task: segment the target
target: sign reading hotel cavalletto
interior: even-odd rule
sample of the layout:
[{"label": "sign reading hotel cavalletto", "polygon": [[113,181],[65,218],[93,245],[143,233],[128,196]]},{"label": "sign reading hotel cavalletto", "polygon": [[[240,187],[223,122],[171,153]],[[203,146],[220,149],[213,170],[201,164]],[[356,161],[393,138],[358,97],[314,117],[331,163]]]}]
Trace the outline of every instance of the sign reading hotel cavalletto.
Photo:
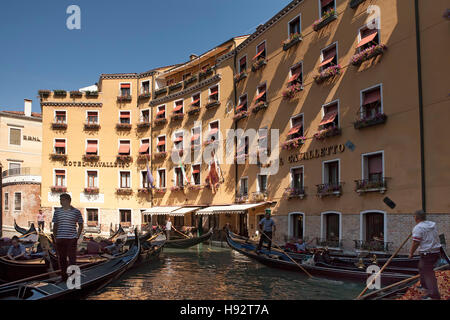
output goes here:
[{"label": "sign reading hotel cavalletto", "polygon": [[123,168],[128,168],[130,165],[130,163],[110,162],[96,162],[76,161],[65,161],[63,165],[65,166],[72,167],[84,167],[101,168],[99,167],[106,168],[118,168],[116,167]]},{"label": "sign reading hotel cavalletto", "polygon": [[344,144],[340,144],[338,145],[337,145],[311,150],[307,152],[301,153],[294,155],[292,155],[288,157],[288,161],[291,163],[297,162],[303,160],[309,160],[311,159],[318,158],[326,156],[333,154],[341,153],[345,151],[345,146]]}]

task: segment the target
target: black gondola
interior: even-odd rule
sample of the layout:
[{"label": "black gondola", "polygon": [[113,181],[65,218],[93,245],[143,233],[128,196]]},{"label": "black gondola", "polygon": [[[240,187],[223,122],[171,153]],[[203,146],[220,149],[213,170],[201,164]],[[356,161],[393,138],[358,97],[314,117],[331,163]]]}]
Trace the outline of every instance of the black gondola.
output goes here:
[{"label": "black gondola", "polygon": [[148,241],[142,242],[141,243],[141,253],[139,258],[135,265],[138,265],[144,263],[153,262],[157,260],[165,245],[166,241],[166,237],[163,235],[158,235],[153,239]]},{"label": "black gondola", "polygon": [[27,230],[17,225],[16,220],[14,220],[14,227],[16,231],[22,235],[37,234],[37,231],[35,227],[34,223],[31,223],[31,225],[29,229]]},{"label": "black gondola", "polygon": [[[267,266],[297,272],[304,273],[304,271],[297,265],[289,259],[285,252],[279,251],[269,251],[262,249],[259,254],[256,251],[256,245],[249,242],[247,243],[241,241],[239,242],[231,238],[227,232],[227,242],[230,247],[250,258],[254,259]],[[306,263],[306,259],[302,261],[298,261],[302,266],[305,269],[314,276],[335,279],[361,282],[365,284],[369,275],[365,270],[355,268],[333,266],[321,261],[315,264]],[[406,279],[412,275],[393,272],[383,272],[380,279],[383,286],[385,285]]]},{"label": "black gondola", "polygon": [[189,238],[182,239],[184,238],[169,240],[166,241],[165,246],[167,248],[177,248],[181,249],[188,248],[208,240],[211,236],[213,232],[213,231],[212,227],[207,233],[202,235],[202,236],[197,237]]},{"label": "black gondola", "polygon": [[59,276],[51,279],[38,281],[37,280],[10,285],[6,285],[0,286],[0,300],[42,300],[65,299],[73,299],[83,297],[105,286],[122,275],[126,271],[131,268],[139,257],[141,246],[138,236],[133,244],[128,251],[107,261],[95,266],[83,270],[81,276],[79,289],[69,289]]}]

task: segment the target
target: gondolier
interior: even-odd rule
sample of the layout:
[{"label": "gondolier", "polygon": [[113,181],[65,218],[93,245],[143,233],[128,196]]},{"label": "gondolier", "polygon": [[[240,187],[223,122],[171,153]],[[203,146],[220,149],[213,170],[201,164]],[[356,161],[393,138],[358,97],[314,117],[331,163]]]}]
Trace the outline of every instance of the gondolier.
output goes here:
[{"label": "gondolier", "polygon": [[44,232],[45,222],[45,215],[43,213],[42,209],[39,209],[37,216],[38,228],[42,232]]},{"label": "gondolier", "polygon": [[[56,240],[56,248],[61,274],[63,281],[67,280],[68,276],[66,271],[69,265],[76,265],[76,260],[77,240],[81,235],[83,228],[83,219],[80,211],[77,209],[71,206],[71,196],[65,193],[60,195],[60,202],[62,207],[55,209],[52,222],[54,223],[53,230],[53,234]],[[67,257],[70,261],[68,266]],[[78,233],[77,230],[77,223],[78,225]]]},{"label": "gondolier", "polygon": [[259,243],[257,248],[257,252],[261,250],[263,243],[264,242],[268,242],[268,246],[267,247],[269,252],[271,250],[271,246],[273,234],[275,232],[276,228],[274,220],[271,218],[270,209],[266,209],[266,213],[264,218],[259,222],[259,228],[261,232],[261,235]]},{"label": "gondolier", "polygon": [[167,219],[165,228],[166,234],[166,239],[169,240],[170,240],[170,234],[172,227],[172,223],[170,217],[167,218],[169,219]]},{"label": "gondolier", "polygon": [[439,259],[441,247],[435,222],[426,220],[426,213],[420,210],[415,213],[415,219],[416,225],[413,229],[412,235],[413,241],[409,256],[410,259],[418,248],[420,255],[419,269],[421,286],[429,293],[421,299],[440,299],[440,295],[437,284],[437,280],[434,271],[434,266]]}]

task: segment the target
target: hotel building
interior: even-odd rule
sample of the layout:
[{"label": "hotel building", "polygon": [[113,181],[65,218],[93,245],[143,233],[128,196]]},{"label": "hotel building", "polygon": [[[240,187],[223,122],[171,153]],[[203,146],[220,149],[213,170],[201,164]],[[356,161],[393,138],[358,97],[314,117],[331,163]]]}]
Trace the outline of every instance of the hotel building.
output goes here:
[{"label": "hotel building", "polygon": [[[250,35],[233,38],[199,56],[192,55],[186,63],[157,69],[141,74],[101,74],[97,92],[40,91],[45,142],[43,146],[42,202],[48,213],[58,204],[58,195],[65,190],[72,195],[73,205],[81,209],[91,231],[106,232],[120,224],[126,227],[140,226],[146,223],[163,223],[167,214],[175,217],[174,226],[191,225],[220,229],[228,222],[237,233],[254,235],[265,209],[270,208],[277,225],[275,240],[280,242],[299,237],[314,239],[316,245],[352,250],[389,251],[402,243],[414,226],[413,211],[423,208],[437,224],[443,240],[450,237],[450,150],[445,127],[450,115],[448,89],[450,66],[445,63],[448,50],[448,20],[442,16],[446,9],[446,1],[437,0],[431,5],[421,1],[359,0],[294,0]],[[238,138],[232,151],[224,147],[229,129],[255,130],[258,135]],[[220,186],[217,191],[204,183],[216,163]],[[211,154],[210,147],[223,146],[215,155],[216,161],[204,161],[203,154]],[[147,165],[157,187],[149,191],[147,179]],[[279,131],[279,146],[271,145],[274,129]],[[261,169],[279,164],[279,170],[268,173]],[[269,155],[271,162],[265,163],[263,155]],[[184,159],[174,161],[173,153]]]}]

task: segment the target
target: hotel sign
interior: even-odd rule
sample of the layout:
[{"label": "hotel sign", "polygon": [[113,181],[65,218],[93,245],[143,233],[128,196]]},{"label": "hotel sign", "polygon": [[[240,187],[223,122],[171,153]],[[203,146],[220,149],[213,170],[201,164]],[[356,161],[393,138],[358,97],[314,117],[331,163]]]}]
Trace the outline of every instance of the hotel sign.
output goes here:
[{"label": "hotel sign", "polygon": [[130,167],[130,163],[112,162],[96,162],[90,161],[92,162],[86,161],[64,161],[64,166],[67,167],[80,167],[101,168],[118,168],[116,167],[122,168],[126,168]]},{"label": "hotel sign", "polygon": [[308,160],[316,158],[319,158],[331,155],[333,154],[342,153],[345,151],[345,145],[343,144],[338,144],[340,145],[336,145],[322,148],[318,149],[314,149],[307,152],[301,153],[294,155],[289,156],[288,159],[289,162],[292,163],[298,162],[302,160]]},{"label": "hotel sign", "polygon": [[28,141],[30,141],[41,142],[41,141],[39,137],[31,136],[24,135],[23,138],[23,140]]}]

